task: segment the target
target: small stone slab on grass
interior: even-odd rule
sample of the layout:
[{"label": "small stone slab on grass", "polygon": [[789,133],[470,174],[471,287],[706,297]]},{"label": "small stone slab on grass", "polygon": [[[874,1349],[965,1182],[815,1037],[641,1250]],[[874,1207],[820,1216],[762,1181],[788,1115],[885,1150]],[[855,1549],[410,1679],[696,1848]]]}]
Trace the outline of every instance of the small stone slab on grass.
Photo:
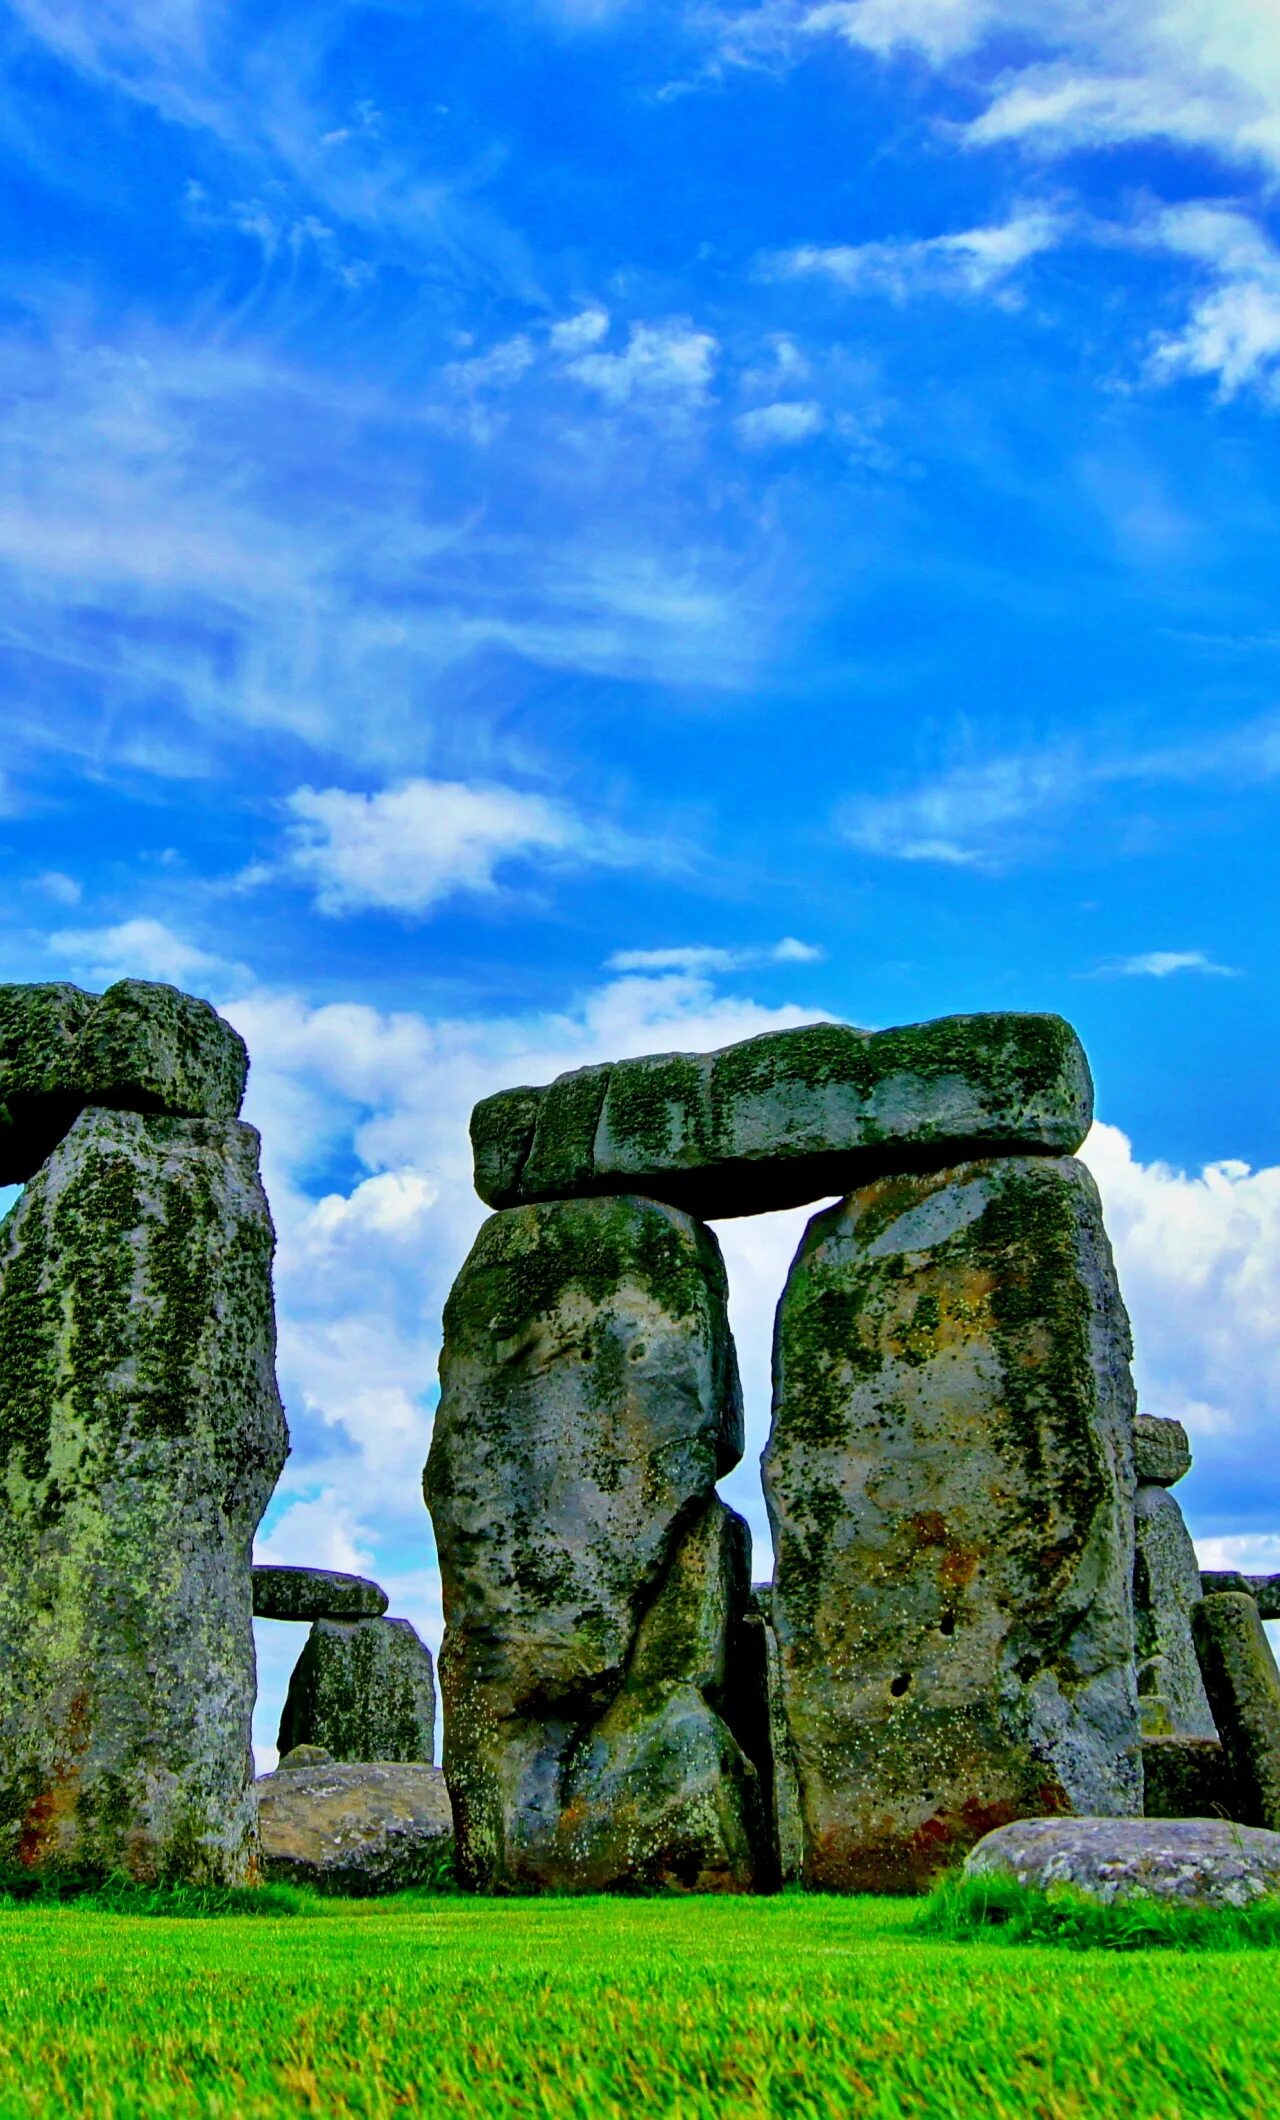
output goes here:
[{"label": "small stone slab on grass", "polygon": [[382,1616],[388,1608],[388,1595],[373,1581],[350,1573],[289,1565],[255,1564],[253,1568],[253,1608],[255,1617],[310,1623],[321,1618],[345,1620]]},{"label": "small stone slab on grass", "polygon": [[256,1781],[264,1874],[269,1881],[307,1884],[321,1891],[366,1896],[436,1881],[452,1837],[452,1815],[442,1772],[429,1764],[403,1762],[343,1763],[322,1756],[319,1761],[282,1767]]},{"label": "small stone slab on grass", "polygon": [[887,1172],[942,1167],[979,1154],[1075,1152],[1092,1117],[1092,1085],[1083,1049],[1071,1026],[1055,1015],[1004,1013],[954,1017],[873,1033],[838,1024],[816,1024],[757,1037],[712,1053],[654,1055],[576,1071],[543,1088],[517,1088],[482,1100],[471,1117],[476,1189],[494,1208],[613,1192],[658,1198],[705,1219],[769,1211],[844,1192]]},{"label": "small stone slab on grass", "polygon": [[965,1877],[1008,1879],[1037,1890],[1067,1885],[1105,1904],[1132,1898],[1163,1899],[1187,1906],[1244,1907],[1265,1896],[1280,1893],[1280,1834],[1216,1819],[1063,1818],[1018,1820],[989,1833],[970,1851],[964,1866]]}]

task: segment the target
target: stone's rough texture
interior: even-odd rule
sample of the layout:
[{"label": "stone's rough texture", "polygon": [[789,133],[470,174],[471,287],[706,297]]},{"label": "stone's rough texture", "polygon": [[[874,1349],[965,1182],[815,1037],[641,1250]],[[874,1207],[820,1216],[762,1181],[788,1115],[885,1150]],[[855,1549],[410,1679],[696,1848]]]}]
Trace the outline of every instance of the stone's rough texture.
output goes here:
[{"label": "stone's rough texture", "polygon": [[258,1136],[243,1125],[85,1110],[0,1228],[0,1863],[227,1881],[244,1879],[256,1861],[248,1746],[255,1682],[250,1579],[251,1540],[286,1455],[287,1437],[273,1370],[272,1227],[258,1177]]},{"label": "stone's rough texture", "polygon": [[336,1761],[433,1762],[434,1755],[435,1686],[431,1655],[408,1620],[373,1617],[351,1621],[316,1619],[292,1675],[277,1737],[281,1754],[301,1745],[322,1745]]},{"label": "stone's rough texture", "polygon": [[378,1618],[387,1611],[388,1595],[372,1580],[343,1572],[275,1564],[255,1564],[253,1570],[253,1609],[256,1617],[305,1622],[323,1619]]},{"label": "stone's rough texture", "polygon": [[1130,1337],[1092,1177],[1077,1162],[1040,1158],[971,1163],[945,1173],[880,1180],[811,1221],[781,1300],[776,1328],[774,1423],[763,1466],[778,1561],[771,1609],[804,1812],[806,1882],[830,1889],[918,1889],[997,1822],[1039,1812],[1138,1812],[1141,1792],[1131,1593],[1133,1558]]},{"label": "stone's rough texture", "polygon": [[345,1763],[321,1760],[282,1764],[276,1773],[259,1778],[256,1787],[264,1874],[270,1881],[305,1884],[321,1891],[366,1896],[437,1881],[451,1849],[452,1823],[448,1796],[441,1770],[424,1763]]},{"label": "stone's rough texture", "polygon": [[741,1879],[760,1800],[736,1733],[752,1721],[740,1700],[747,1587],[737,1521],[712,1508],[715,1478],[741,1455],[742,1413],[720,1252],[711,1234],[674,1208],[623,1195],[522,1208],[493,1216],[482,1229],[446,1304],[441,1391],[426,1479],[444,1586],[446,1629],[441,1656],[446,1770],[454,1803],[463,1876],[486,1889],[549,1883],[575,1888],[674,1874],[728,1885]]},{"label": "stone's rough texture", "polygon": [[0,1183],[21,1183],[31,1178],[86,1105],[217,1119],[235,1118],[242,1102],[248,1063],[243,1040],[208,1004],[162,984],[124,979],[98,998],[68,985],[0,985]]},{"label": "stone's rough texture", "polygon": [[1200,1673],[1191,1627],[1191,1614],[1200,1597],[1200,1576],[1194,1548],[1176,1499],[1162,1486],[1139,1484],[1135,1500],[1136,1548],[1134,1582],[1135,1645],[1145,1734],[1213,1738],[1217,1735]]},{"label": "stone's rough texture", "polygon": [[331,1761],[332,1755],[323,1746],[300,1744],[278,1758],[278,1771],[289,1771],[310,1766],[317,1766]]},{"label": "stone's rough texture", "polygon": [[969,1853],[964,1866],[966,1876],[1007,1878],[1039,1890],[1067,1886],[1104,1903],[1140,1898],[1169,1900],[1183,1905],[1241,1907],[1280,1891],[1280,1834],[1212,1819],[1082,1818],[1024,1819],[991,1832]]},{"label": "stone's rough texture", "polygon": [[798,1780],[783,1696],[780,1655],[771,1617],[772,1585],[757,1584],[752,1590],[765,1630],[767,1693],[769,1720],[773,1821],[778,1857],[780,1882],[785,1885],[798,1881],[802,1875],[804,1844]]},{"label": "stone's rough texture", "polygon": [[1207,1596],[1226,1592],[1251,1596],[1257,1604],[1261,1618],[1271,1620],[1280,1619],[1280,1575],[1247,1575],[1234,1571],[1201,1571],[1200,1579],[1202,1595]]},{"label": "stone's rough texture", "polygon": [[1244,1595],[1225,1592],[1203,1600],[1193,1608],[1192,1621],[1195,1643],[1208,1699],[1229,1764],[1239,1818],[1248,1824],[1280,1830],[1280,1675],[1254,1599]]},{"label": "stone's rough texture", "polygon": [[1137,1415],[1134,1426],[1135,1473],[1138,1481],[1168,1487],[1181,1480],[1189,1470],[1192,1462],[1189,1444],[1185,1429],[1179,1421],[1168,1417]]},{"label": "stone's rough texture", "polygon": [[1235,1795],[1223,1746],[1215,1739],[1161,1736],[1142,1739],[1145,1816],[1157,1818],[1234,1818],[1236,1810]]},{"label": "stone's rough texture", "polygon": [[966,1155],[1035,1151],[1069,1154],[1081,1144],[1092,1117],[1092,1086],[1083,1050],[1070,1026],[1054,1015],[996,1014],[949,1018],[874,1034],[831,1023],[767,1034],[707,1055],[655,1055],[576,1071],[541,1089],[520,1088],[487,1098],[471,1118],[477,1191],[492,1206],[625,1191],[665,1200],[703,1217],[724,1217],[794,1205],[861,1184],[888,1170],[939,1168]]}]

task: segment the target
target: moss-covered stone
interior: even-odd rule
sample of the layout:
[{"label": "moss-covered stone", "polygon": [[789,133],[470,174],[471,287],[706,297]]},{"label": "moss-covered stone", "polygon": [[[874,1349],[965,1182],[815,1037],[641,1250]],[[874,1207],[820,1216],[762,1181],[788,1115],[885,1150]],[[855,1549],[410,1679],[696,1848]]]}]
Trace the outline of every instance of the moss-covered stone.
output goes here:
[{"label": "moss-covered stone", "polygon": [[250,1583],[251,1540],[288,1448],[273,1366],[272,1229],[257,1170],[258,1136],[239,1124],[89,1110],[83,1111],[0,1228],[0,1854],[9,1863],[232,1882],[252,1873],[257,1851],[247,1752],[255,1686]]},{"label": "moss-covered stone", "polygon": [[1053,1015],[993,1014],[948,1018],[876,1033],[829,1023],[770,1033],[706,1055],[652,1055],[565,1075],[545,1089],[519,1088],[478,1104],[471,1120],[477,1191],[493,1206],[625,1190],[659,1198],[711,1219],[790,1206],[859,1185],[885,1172],[941,1168],[974,1154],[1073,1152],[1083,1139],[1092,1116],[1092,1087],[1082,1047],[1068,1024]]},{"label": "moss-covered stone", "polygon": [[715,1239],[686,1215],[650,1200],[623,1196],[530,1206],[496,1214],[485,1224],[446,1304],[440,1399],[425,1482],[442,1572],[446,1626],[439,1670],[445,1711],[445,1767],[455,1808],[463,1875],[488,1890],[602,1878],[612,1861],[599,1843],[577,1865],[558,1834],[569,1769],[635,1676],[639,1631],[648,1613],[645,1658],[663,1668],[662,1687],[692,1686],[734,1737],[735,1717],[681,1641],[676,1555],[691,1524],[706,1514],[716,1478],[742,1453],[741,1400],[727,1318],[724,1268]]},{"label": "moss-covered stone", "polygon": [[277,1737],[281,1755],[300,1745],[320,1746],[339,1761],[434,1762],[435,1685],[431,1656],[409,1621],[378,1616],[347,1620],[316,1618],[292,1675]]},{"label": "moss-covered stone", "polygon": [[1173,1418],[1139,1414],[1135,1421],[1135,1472],[1139,1481],[1167,1488],[1181,1480],[1189,1470],[1192,1462],[1188,1439],[1183,1424]]},{"label": "moss-covered stone", "polygon": [[1135,1563],[1134,1586],[1135,1644],[1144,1728],[1149,1734],[1213,1740],[1217,1734],[1202,1682],[1192,1635],[1191,1614],[1201,1595],[1199,1570],[1193,1545],[1176,1498],[1162,1485],[1141,1481],[1135,1499]]},{"label": "moss-covered stone", "polygon": [[916,1889],[1004,1819],[1046,1811],[1137,1812],[1141,1799],[1131,1593],[1133,1554],[1132,1394],[1129,1333],[1092,1179],[1080,1164],[1051,1158],[1010,1158],[871,1184],[809,1223],[780,1304],[776,1331],[774,1424],[763,1466],[778,1561],[771,1607],[804,1818],[806,1881],[834,1889]]},{"label": "moss-covered stone", "polygon": [[165,984],[124,979],[98,997],[66,984],[0,985],[0,1184],[27,1182],[86,1106],[221,1119],[235,1117],[242,1101],[248,1065],[243,1040],[208,1004]]},{"label": "moss-covered stone", "polygon": [[320,1619],[349,1620],[380,1617],[387,1611],[388,1595],[372,1580],[344,1572],[275,1564],[255,1564],[253,1570],[253,1608],[255,1616],[287,1621],[310,1622]]},{"label": "moss-covered stone", "polygon": [[1144,1816],[1158,1818],[1237,1818],[1237,1800],[1224,1748],[1217,1739],[1163,1735],[1143,1738]]},{"label": "moss-covered stone", "polygon": [[1261,1617],[1266,1620],[1280,1619],[1280,1574],[1245,1574],[1238,1571],[1201,1571],[1200,1579],[1202,1595],[1207,1596],[1226,1592],[1251,1596],[1256,1603]]},{"label": "moss-covered stone", "polygon": [[1192,1609],[1193,1633],[1208,1700],[1228,1762],[1237,1806],[1235,1814],[1242,1823],[1280,1832],[1280,1674],[1255,1601],[1247,1595],[1226,1592],[1205,1598]]}]

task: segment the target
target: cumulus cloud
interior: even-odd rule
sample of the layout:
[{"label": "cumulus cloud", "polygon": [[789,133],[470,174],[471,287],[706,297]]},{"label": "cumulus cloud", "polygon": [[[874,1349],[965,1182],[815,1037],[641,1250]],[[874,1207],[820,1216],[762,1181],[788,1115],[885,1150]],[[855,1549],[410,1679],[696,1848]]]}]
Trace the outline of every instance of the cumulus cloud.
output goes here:
[{"label": "cumulus cloud", "polygon": [[772,255],[762,268],[774,278],[822,277],[851,292],[883,293],[898,301],[922,292],[981,295],[1000,290],[1025,262],[1060,243],[1067,224],[1061,214],[1046,207],[1026,207],[1001,223],[915,240],[874,241],[854,246],[801,246]]},{"label": "cumulus cloud", "polygon": [[734,422],[735,431],[745,446],[754,450],[766,450],[793,445],[809,439],[821,431],[826,422],[822,407],[813,400],[781,400],[751,410],[737,417]]},{"label": "cumulus cloud", "polygon": [[636,322],[630,326],[626,348],[618,352],[587,352],[567,362],[566,371],[614,408],[628,404],[691,407],[704,401],[711,386],[719,350],[715,336],[697,329],[686,319],[674,319],[659,323]]},{"label": "cumulus cloud", "polygon": [[112,925],[54,931],[46,938],[47,945],[93,985],[106,985],[117,979],[131,977],[180,985],[222,983],[239,969],[217,954],[203,949],[155,918],[138,917]]}]

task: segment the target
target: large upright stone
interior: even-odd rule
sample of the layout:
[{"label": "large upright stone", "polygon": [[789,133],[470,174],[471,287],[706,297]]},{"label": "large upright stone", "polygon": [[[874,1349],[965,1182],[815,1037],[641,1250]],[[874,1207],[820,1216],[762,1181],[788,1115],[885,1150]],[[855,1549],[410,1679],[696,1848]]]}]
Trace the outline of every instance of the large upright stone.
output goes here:
[{"label": "large upright stone", "polygon": [[1207,1596],[1223,1593],[1241,1594],[1252,1597],[1263,1619],[1273,1620],[1280,1619],[1280,1574],[1246,1574],[1232,1570],[1222,1571],[1201,1571],[1200,1579],[1202,1595]]},{"label": "large upright stone", "polygon": [[1026,1152],[1071,1153],[1082,1143],[1092,1117],[1092,1085],[1083,1049],[1069,1025],[1054,1015],[992,1014],[948,1018],[873,1034],[835,1023],[770,1033],[712,1053],[650,1056],[576,1071],[541,1089],[519,1088],[482,1100],[471,1117],[477,1191],[492,1206],[624,1192],[658,1198],[710,1219],[786,1207],[852,1188],[888,1171],[935,1169],[971,1156]]},{"label": "large upright stone", "polygon": [[1200,1597],[1200,1573],[1194,1547],[1175,1497],[1162,1485],[1140,1481],[1135,1498],[1136,1549],[1134,1583],[1135,1645],[1144,1735],[1152,1737],[1180,1736],[1213,1740],[1217,1734],[1201,1676],[1192,1634],[1191,1614]]},{"label": "large upright stone", "polygon": [[444,1584],[446,1628],[439,1666],[445,1713],[445,1769],[454,1806],[461,1874],[484,1889],[543,1886],[583,1889],[665,1880],[731,1886],[746,1884],[761,1825],[758,1779],[739,1739],[765,1704],[745,1705],[740,1630],[749,1597],[742,1529],[714,1500],[714,1481],[740,1457],[743,1416],[716,1239],[686,1215],[651,1200],[625,1196],[527,1207],[495,1215],[484,1226],[446,1304],[440,1402],[425,1480]]},{"label": "large upright stone", "polygon": [[806,1882],[825,1889],[918,1889],[995,1825],[1032,1813],[1124,1814],[1142,1808],[1132,1623],[1133,1499],[1130,1337],[1092,1177],[1072,1160],[1011,1159],[880,1181],[814,1218],[802,1241],[780,1305],[775,1340],[775,1413],[763,1467],[778,1556],[772,1607],[804,1816]]},{"label": "large upright stone", "polygon": [[1204,1599],[1193,1610],[1192,1625],[1205,1687],[1230,1770],[1237,1817],[1246,1824],[1280,1831],[1280,1675],[1254,1599],[1246,1595],[1224,1592]]},{"label": "large upright stone", "polygon": [[257,1858],[248,1733],[255,1689],[250,1577],[251,1540],[286,1454],[287,1437],[273,1370],[272,1225],[258,1178],[258,1136],[240,1124],[89,1110],[82,1112],[0,1229],[0,1863],[235,1882],[252,1873]]},{"label": "large upright stone", "polygon": [[300,1745],[321,1746],[337,1761],[434,1762],[435,1689],[431,1655],[408,1620],[377,1616],[352,1620],[316,1619],[292,1674],[277,1736],[281,1755]]},{"label": "large upright stone", "polygon": [[27,1182],[66,1133],[80,1110],[90,1105],[130,1111],[225,1119],[235,1118],[243,1098],[248,1062],[243,1040],[206,1002],[159,983],[122,979],[98,997],[67,984],[0,985],[0,1184]]}]

